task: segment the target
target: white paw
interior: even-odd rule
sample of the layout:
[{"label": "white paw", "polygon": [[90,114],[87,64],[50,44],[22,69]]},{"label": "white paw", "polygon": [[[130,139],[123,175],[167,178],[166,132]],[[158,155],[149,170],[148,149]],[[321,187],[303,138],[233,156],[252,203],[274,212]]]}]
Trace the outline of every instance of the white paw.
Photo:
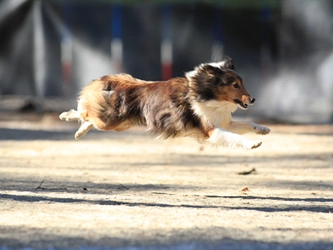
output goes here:
[{"label": "white paw", "polygon": [[60,119],[68,122],[71,121],[75,121],[80,120],[81,117],[79,112],[73,109],[69,110],[68,112],[64,112],[59,115],[59,117]]},{"label": "white paw", "polygon": [[267,127],[257,125],[255,126],[254,127],[254,132],[257,134],[261,135],[265,135],[269,133],[270,131],[271,130]]},{"label": "white paw", "polygon": [[68,116],[68,112],[64,112],[59,115],[60,120],[66,120]]},{"label": "white paw", "polygon": [[86,134],[81,132],[82,131],[78,131],[74,134],[76,135],[74,136],[76,140],[78,140]]},{"label": "white paw", "polygon": [[254,149],[260,147],[262,143],[261,141],[246,141],[245,145],[244,143],[244,148],[249,149]]}]

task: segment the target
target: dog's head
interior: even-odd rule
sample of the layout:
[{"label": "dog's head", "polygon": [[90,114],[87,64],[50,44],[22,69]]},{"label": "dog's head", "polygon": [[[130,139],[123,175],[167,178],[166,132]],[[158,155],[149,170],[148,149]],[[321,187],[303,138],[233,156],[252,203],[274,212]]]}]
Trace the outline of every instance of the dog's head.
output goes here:
[{"label": "dog's head", "polygon": [[190,82],[191,89],[192,93],[196,100],[200,102],[211,101],[226,101],[238,106],[238,107],[242,109],[246,109],[255,102],[255,99],[251,97],[245,88],[243,79],[235,72],[235,68],[232,59],[229,57],[225,57],[227,58],[223,61],[215,63],[210,63],[202,64],[196,67],[193,71],[186,73],[186,76]]}]

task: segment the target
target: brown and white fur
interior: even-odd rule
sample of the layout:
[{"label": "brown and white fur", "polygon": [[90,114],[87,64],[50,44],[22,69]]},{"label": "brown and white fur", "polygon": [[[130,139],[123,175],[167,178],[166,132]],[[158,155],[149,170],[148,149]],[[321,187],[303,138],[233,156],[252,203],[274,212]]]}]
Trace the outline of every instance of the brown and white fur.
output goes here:
[{"label": "brown and white fur", "polygon": [[171,137],[188,136],[196,138],[201,142],[228,147],[241,147],[247,149],[257,148],[261,145],[261,141],[251,141],[239,135],[244,133],[251,132],[263,135],[270,133],[270,129],[251,122],[237,122],[231,120],[231,115],[237,108],[246,109],[256,101],[250,96],[244,86],[244,81],[235,71],[232,59],[228,57],[223,61],[216,63],[208,63],[199,65],[192,71],[186,73],[184,77],[173,78],[167,81],[145,81],[134,78],[127,74],[110,75],[94,80],[83,89],[78,100],[78,108],[61,114],[59,119],[67,121],[81,121],[81,125],[74,137],[78,140],[94,127],[100,130],[107,130],[124,131],[135,125],[146,126],[147,130],[157,137],[167,138]]}]

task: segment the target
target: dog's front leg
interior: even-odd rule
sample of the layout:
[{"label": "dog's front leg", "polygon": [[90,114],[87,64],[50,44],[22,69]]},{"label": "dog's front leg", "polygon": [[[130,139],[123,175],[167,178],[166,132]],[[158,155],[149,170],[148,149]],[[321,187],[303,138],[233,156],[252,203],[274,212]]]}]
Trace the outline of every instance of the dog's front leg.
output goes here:
[{"label": "dog's front leg", "polygon": [[212,145],[228,147],[241,147],[247,149],[253,149],[258,147],[263,143],[260,141],[252,141],[245,138],[237,134],[229,132],[221,128],[215,128],[208,132],[209,137],[206,141]]},{"label": "dog's front leg", "polygon": [[91,122],[85,121],[81,124],[81,125],[77,132],[75,134],[75,139],[77,140],[84,136],[89,130],[93,128],[93,124]]},{"label": "dog's front leg", "polygon": [[227,128],[224,128],[228,131],[239,134],[244,134],[249,132],[253,132],[257,134],[264,135],[268,134],[270,131],[271,130],[267,127],[261,126],[257,124],[252,122],[248,122],[244,121],[240,122],[231,121],[231,122]]},{"label": "dog's front leg", "polygon": [[76,121],[81,119],[81,115],[80,112],[77,111],[73,109],[72,109],[67,112],[65,112],[61,113],[59,117],[60,119],[68,122],[72,121]]}]

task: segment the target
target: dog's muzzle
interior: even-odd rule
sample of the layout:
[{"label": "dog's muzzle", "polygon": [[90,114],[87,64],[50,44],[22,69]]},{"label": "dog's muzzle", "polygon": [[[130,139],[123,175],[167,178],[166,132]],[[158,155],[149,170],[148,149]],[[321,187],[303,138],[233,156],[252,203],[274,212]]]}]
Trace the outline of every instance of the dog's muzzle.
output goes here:
[{"label": "dog's muzzle", "polygon": [[255,101],[255,98],[252,98],[252,97],[248,99],[248,102],[244,103],[241,101],[237,99],[234,99],[234,101],[238,106],[239,107],[244,110],[246,110],[247,109],[249,105],[253,105]]}]

